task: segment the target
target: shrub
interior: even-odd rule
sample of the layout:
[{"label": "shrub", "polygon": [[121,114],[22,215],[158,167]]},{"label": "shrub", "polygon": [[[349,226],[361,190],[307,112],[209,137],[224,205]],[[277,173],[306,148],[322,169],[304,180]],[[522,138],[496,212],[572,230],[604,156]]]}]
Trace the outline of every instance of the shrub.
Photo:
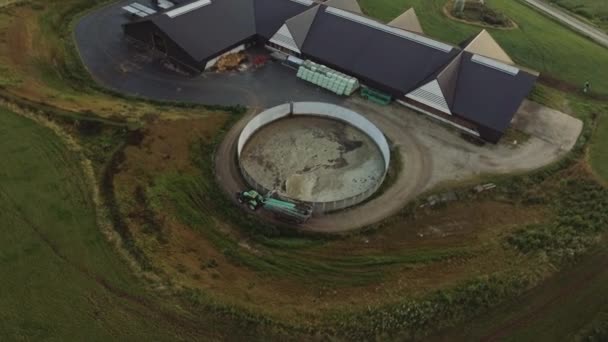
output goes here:
[{"label": "shrub", "polygon": [[549,224],[531,225],[517,231],[507,238],[507,243],[524,253],[544,252],[559,261],[577,256],[582,253],[594,242],[596,235],[608,229],[608,190],[591,180],[574,179],[562,182],[557,194],[557,199],[553,205],[557,217],[555,221]]}]

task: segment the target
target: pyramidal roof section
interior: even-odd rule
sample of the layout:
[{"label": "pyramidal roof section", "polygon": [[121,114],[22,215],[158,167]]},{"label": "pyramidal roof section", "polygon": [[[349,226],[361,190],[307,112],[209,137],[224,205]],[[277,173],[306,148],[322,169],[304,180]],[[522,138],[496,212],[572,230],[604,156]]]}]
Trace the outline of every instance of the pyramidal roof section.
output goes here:
[{"label": "pyramidal roof section", "polygon": [[464,47],[464,51],[476,54],[495,59],[502,62],[513,65],[515,63],[486,30],[484,29]]},{"label": "pyramidal roof section", "polygon": [[413,91],[407,94],[406,97],[417,101],[447,114],[452,114],[451,109],[454,104],[457,83],[463,54],[462,51],[438,72],[431,76]]},{"label": "pyramidal roof section", "polygon": [[410,31],[423,34],[424,33],[419,20],[415,11],[414,8],[411,8],[406,11],[387,24],[389,25],[398,28],[404,29]]},{"label": "pyramidal roof section", "polygon": [[444,94],[439,84],[438,80],[434,79],[420,87],[405,96],[409,98],[445,113],[450,115],[452,114]]},{"label": "pyramidal roof section", "polygon": [[352,12],[354,13],[363,14],[363,13],[357,1],[358,0],[329,0],[324,3],[324,5]]},{"label": "pyramidal roof section", "polygon": [[299,49],[302,48],[311,27],[317,14],[319,8],[319,4],[285,21],[287,27],[291,33],[292,37]]},{"label": "pyramidal roof section", "polygon": [[285,23],[283,24],[279,30],[271,37],[270,42],[274,43],[297,53],[301,53],[301,52],[291,32]]},{"label": "pyramidal roof section", "polygon": [[437,80],[441,88],[447,103],[450,108],[453,107],[458,78],[459,74],[462,57],[463,53],[461,51],[437,76]]}]

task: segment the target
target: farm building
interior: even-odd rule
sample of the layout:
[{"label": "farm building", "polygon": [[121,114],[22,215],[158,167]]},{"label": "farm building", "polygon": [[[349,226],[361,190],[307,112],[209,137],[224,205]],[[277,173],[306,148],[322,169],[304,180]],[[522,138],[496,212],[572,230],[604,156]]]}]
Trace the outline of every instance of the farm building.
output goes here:
[{"label": "farm building", "polygon": [[389,95],[400,103],[491,142],[497,142],[504,133],[522,102],[532,89],[538,74],[515,65],[506,53],[485,30],[458,46],[453,46],[425,36],[414,11],[410,9],[387,25],[363,16],[355,0],[332,0],[322,3],[305,0],[206,0],[182,1],[164,10],[158,9],[124,25],[124,31],[128,37],[153,47],[182,67],[199,73],[213,66],[219,57],[224,54],[245,49],[248,45],[261,44],[276,52],[310,60],[357,79],[363,85]]}]

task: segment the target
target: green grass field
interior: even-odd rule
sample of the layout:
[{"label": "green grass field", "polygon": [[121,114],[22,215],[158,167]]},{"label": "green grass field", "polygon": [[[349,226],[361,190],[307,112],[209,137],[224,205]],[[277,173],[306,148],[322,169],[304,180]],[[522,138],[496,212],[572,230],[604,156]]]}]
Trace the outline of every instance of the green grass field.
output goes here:
[{"label": "green grass field", "polygon": [[582,17],[590,21],[608,33],[608,1],[600,0],[549,0],[549,2],[553,3],[570,11],[577,15]]},{"label": "green grass field", "polygon": [[[519,29],[509,30],[488,30],[507,52],[520,64],[553,76],[576,86],[582,86],[586,80],[590,81],[594,90],[603,94],[608,94],[608,60],[608,50],[583,37],[554,21],[540,14],[529,7],[515,0],[487,0],[489,5],[507,15],[519,25]],[[481,28],[453,21],[441,13],[446,0],[360,0],[361,7],[367,14],[385,21],[389,21],[410,7],[414,7],[418,15],[425,33],[432,37],[456,44],[479,32]]]},{"label": "green grass field", "polygon": [[25,339],[45,339],[60,340],[69,337],[79,340],[109,340],[119,334],[128,333],[141,338],[163,335],[161,331],[135,315],[125,307],[126,301],[119,298],[102,285],[102,281],[127,293],[136,293],[138,289],[129,271],[120,261],[96,227],[94,210],[88,196],[88,189],[81,173],[78,160],[74,154],[68,152],[53,132],[15,114],[0,109],[0,154],[2,158],[0,172],[0,226],[4,227],[0,245],[0,271],[3,275],[0,284],[0,318],[0,340]]},{"label": "green grass field", "polygon": [[77,155],[69,151],[52,131],[16,114],[0,109],[0,226],[2,230],[0,241],[0,335],[1,341],[29,340],[76,341],[151,340],[191,340],[199,336],[213,337],[216,333],[210,330],[223,325],[216,322],[204,322],[204,316],[198,317],[195,324],[188,323],[189,316],[181,309],[179,319],[173,319],[174,314],[161,299],[148,294],[140,282],[120,258],[97,228],[93,206],[89,198],[89,189],[83,177]]}]

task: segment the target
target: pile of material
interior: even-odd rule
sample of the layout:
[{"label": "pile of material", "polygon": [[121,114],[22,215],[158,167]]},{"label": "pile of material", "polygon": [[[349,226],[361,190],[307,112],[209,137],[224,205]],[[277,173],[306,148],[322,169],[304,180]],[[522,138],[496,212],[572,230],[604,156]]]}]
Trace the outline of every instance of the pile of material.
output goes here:
[{"label": "pile of material", "polygon": [[216,66],[217,70],[221,72],[223,71],[232,70],[238,69],[241,63],[243,63],[247,58],[246,54],[240,52],[227,54],[219,58],[215,66]]}]

